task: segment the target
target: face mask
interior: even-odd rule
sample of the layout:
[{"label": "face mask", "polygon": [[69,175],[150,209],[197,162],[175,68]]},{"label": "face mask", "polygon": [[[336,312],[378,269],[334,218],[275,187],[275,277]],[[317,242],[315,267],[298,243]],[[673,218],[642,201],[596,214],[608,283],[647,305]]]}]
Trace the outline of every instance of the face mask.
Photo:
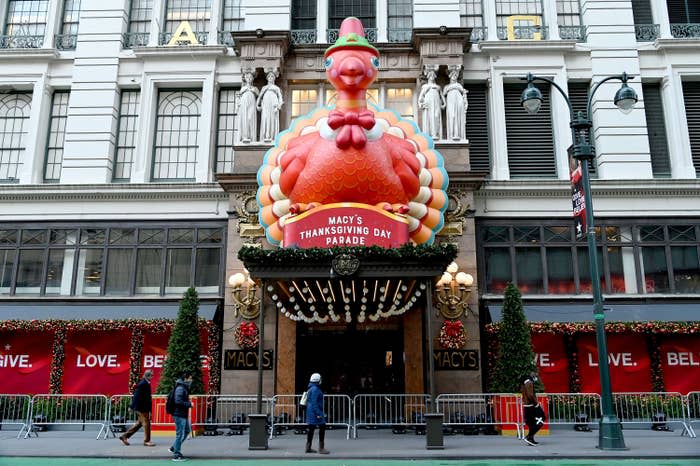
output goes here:
[{"label": "face mask", "polygon": [[191,379],[190,381],[185,381],[184,383],[187,388],[190,388],[192,383]]}]

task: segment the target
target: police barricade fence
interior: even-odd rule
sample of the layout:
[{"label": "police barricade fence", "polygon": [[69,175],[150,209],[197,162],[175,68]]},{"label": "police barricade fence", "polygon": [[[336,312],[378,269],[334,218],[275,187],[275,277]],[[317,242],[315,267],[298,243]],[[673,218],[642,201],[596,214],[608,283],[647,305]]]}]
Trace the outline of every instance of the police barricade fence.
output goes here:
[{"label": "police barricade fence", "polygon": [[72,425],[81,426],[83,431],[86,425],[100,426],[96,439],[99,439],[101,435],[107,431],[108,425],[109,399],[104,395],[53,394],[39,394],[33,396],[31,400],[30,426],[23,438],[27,438],[32,432],[38,436],[37,432],[44,431],[50,425]]},{"label": "police barricade fence", "polygon": [[444,416],[443,425],[452,432],[461,432],[465,434],[472,434],[481,431],[487,434],[496,433],[496,429],[503,431],[509,427],[513,428],[517,437],[522,437],[521,426],[523,422],[522,415],[522,403],[520,394],[506,393],[462,393],[458,394],[440,394],[436,399],[438,412],[442,412]]},{"label": "police barricade fence", "polygon": [[686,413],[687,417],[687,423],[690,430],[689,434],[693,437],[695,433],[692,426],[692,425],[700,422],[700,391],[690,391],[686,396],[686,405],[687,409]]},{"label": "police barricade fence", "polygon": [[589,423],[599,423],[601,416],[601,395],[594,393],[545,393],[537,396],[541,399],[546,397],[547,409],[546,408],[548,425],[574,425],[574,429],[580,431],[590,431]]},{"label": "police barricade fence", "polygon": [[[130,408],[132,395],[113,395],[109,401],[109,416],[108,414],[109,428],[105,432],[105,439],[110,432],[114,437],[117,432],[123,432],[129,427],[137,421],[137,415],[135,411]],[[168,426],[174,428],[174,421],[170,415],[166,413],[165,406],[167,399],[167,395],[152,395],[152,403],[151,426],[158,427]]]},{"label": "police barricade fence", "polygon": [[[272,426],[270,430],[270,439],[288,429],[293,428],[295,432],[299,434],[306,433],[306,408],[299,405],[302,395],[277,395],[272,398]],[[346,438],[349,439],[353,423],[352,404],[351,398],[347,395],[337,394],[325,394],[324,399],[324,411],[327,428],[346,428]]]},{"label": "police barricade fence", "polygon": [[30,425],[31,405],[31,396],[20,394],[0,394],[0,429],[10,425],[16,425],[20,427],[17,438],[21,437],[25,430],[28,430]]},{"label": "police barricade fence", "polygon": [[194,395],[190,397],[193,404],[192,424],[193,430],[198,427],[202,427],[205,435],[217,435],[219,429],[229,429],[228,435],[235,435],[242,434],[244,430],[250,426],[249,414],[265,414],[268,418],[268,426],[272,425],[270,419],[272,398],[262,397],[262,413],[258,412],[257,403],[257,394],[250,395]]},{"label": "police barricade fence", "polygon": [[682,435],[687,434],[694,439],[695,435],[686,418],[686,398],[677,392],[614,392],[612,396],[613,408],[621,424],[651,424],[652,430],[670,430],[666,425],[671,423],[680,424],[683,428]]},{"label": "police barricade fence", "polygon": [[390,427],[396,433],[405,432],[406,428],[413,428],[418,433],[425,432],[426,423],[425,418],[430,402],[430,396],[426,394],[358,394],[353,399],[354,438],[358,437],[358,428],[374,429]]}]

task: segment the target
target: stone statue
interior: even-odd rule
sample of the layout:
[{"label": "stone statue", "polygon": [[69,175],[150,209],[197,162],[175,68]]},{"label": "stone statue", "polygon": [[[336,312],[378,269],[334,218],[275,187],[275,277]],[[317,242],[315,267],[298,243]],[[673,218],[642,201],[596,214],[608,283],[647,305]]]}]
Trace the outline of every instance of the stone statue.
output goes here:
[{"label": "stone statue", "polygon": [[261,111],[260,136],[260,141],[267,143],[272,142],[279,131],[279,112],[283,104],[283,98],[282,93],[279,87],[275,85],[275,80],[278,74],[277,70],[271,69],[266,70],[267,83],[262,89],[257,100],[257,109]]},{"label": "stone statue", "polygon": [[468,92],[458,81],[460,71],[459,68],[451,68],[449,71],[450,83],[443,88],[443,95],[446,102],[446,116],[447,140],[466,140],[466,114],[468,106],[467,96]]},{"label": "stone statue", "polygon": [[422,131],[428,134],[435,140],[441,139],[442,135],[442,111],[445,107],[445,102],[444,97],[440,90],[440,86],[435,83],[437,67],[430,68],[426,67],[426,73],[428,82],[421,87],[418,99],[418,105],[421,110],[422,120]]},{"label": "stone statue", "polygon": [[253,84],[254,74],[250,71],[245,71],[243,75],[243,85],[240,91],[240,95],[238,103],[237,115],[240,141],[247,144],[255,141],[257,133],[257,117],[256,104],[259,91]]}]

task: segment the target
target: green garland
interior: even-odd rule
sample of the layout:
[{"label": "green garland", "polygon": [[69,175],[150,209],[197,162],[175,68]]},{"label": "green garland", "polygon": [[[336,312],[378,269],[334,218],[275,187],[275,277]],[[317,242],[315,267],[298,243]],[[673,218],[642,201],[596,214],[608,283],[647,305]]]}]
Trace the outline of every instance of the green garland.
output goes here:
[{"label": "green garland", "polygon": [[368,259],[390,261],[398,263],[409,260],[434,262],[432,261],[450,262],[456,258],[458,250],[454,244],[444,243],[445,244],[415,246],[411,244],[406,244],[398,248],[383,248],[378,246],[364,247],[311,248],[305,249],[292,248],[264,249],[246,246],[240,249],[237,257],[246,264],[286,266],[284,265],[307,265],[328,263],[332,258],[340,254],[351,254],[360,259]]}]

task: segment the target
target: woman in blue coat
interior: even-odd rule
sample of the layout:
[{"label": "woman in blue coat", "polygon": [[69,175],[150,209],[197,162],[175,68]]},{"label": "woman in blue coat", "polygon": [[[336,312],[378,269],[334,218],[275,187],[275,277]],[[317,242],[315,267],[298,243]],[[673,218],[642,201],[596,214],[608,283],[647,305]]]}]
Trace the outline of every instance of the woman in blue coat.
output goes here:
[{"label": "woman in blue coat", "polygon": [[306,416],[306,420],[308,427],[306,447],[306,453],[316,453],[316,450],[311,448],[314,434],[317,425],[319,429],[319,448],[318,453],[323,454],[331,453],[325,449],[325,416],[323,410],[323,393],[320,387],[321,381],[321,376],[317,372],[311,375],[307,391]]}]

